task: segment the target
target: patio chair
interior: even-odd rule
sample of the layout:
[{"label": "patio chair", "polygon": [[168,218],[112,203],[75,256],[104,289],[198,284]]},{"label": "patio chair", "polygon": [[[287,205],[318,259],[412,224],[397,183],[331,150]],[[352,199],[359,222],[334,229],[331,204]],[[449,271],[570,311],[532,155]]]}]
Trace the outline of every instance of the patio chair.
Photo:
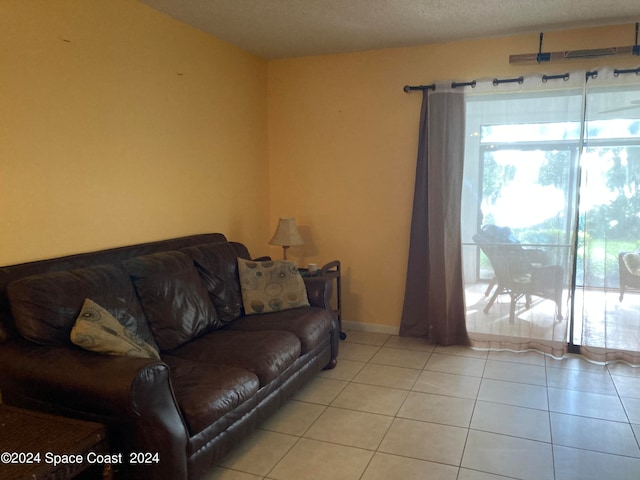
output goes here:
[{"label": "patio chair", "polygon": [[635,252],[620,252],[618,256],[619,264],[619,276],[620,292],[619,301],[621,302],[627,287],[635,289],[640,289],[640,248]]},{"label": "patio chair", "polygon": [[513,323],[515,319],[516,304],[523,296],[525,299],[525,308],[530,308],[532,296],[553,300],[556,305],[556,318],[562,321],[562,296],[564,271],[560,265],[548,265],[546,253],[541,249],[526,249],[512,236],[509,227],[497,227],[493,225],[485,225],[481,231],[473,237],[474,241],[481,249],[488,258],[494,271],[497,287],[484,309],[484,313],[488,313],[498,296],[502,294],[510,294],[510,303],[509,322]]}]

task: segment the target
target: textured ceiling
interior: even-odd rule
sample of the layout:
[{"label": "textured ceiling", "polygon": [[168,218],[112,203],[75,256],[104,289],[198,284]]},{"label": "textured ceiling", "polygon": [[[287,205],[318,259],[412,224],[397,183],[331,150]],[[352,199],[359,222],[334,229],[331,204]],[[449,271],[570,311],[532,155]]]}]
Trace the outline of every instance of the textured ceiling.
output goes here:
[{"label": "textured ceiling", "polygon": [[630,45],[633,39],[633,24],[640,20],[640,0],[373,0],[139,0],[144,3],[175,18],[266,59],[359,51],[427,44],[458,40],[614,24],[630,23]]}]

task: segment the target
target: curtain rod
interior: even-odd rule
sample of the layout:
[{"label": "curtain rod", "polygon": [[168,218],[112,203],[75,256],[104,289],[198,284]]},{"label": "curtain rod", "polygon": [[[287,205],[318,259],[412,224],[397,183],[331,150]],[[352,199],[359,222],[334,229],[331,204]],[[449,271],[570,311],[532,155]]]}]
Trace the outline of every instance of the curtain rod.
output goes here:
[{"label": "curtain rod", "polygon": [[[638,40],[640,26],[640,22],[635,22],[635,44],[632,46],[605,48],[585,50],[577,50],[558,52],[542,52],[543,32],[540,33],[539,40],[539,53],[510,55],[509,59],[509,63],[525,63],[530,62],[545,63],[557,60],[583,59],[588,58],[596,58],[608,56],[629,55],[640,56],[640,47]],[[418,90],[423,91],[436,90],[436,83],[429,85],[424,85],[412,86],[406,85],[403,89],[405,93]],[[493,81],[494,86],[503,83],[522,83],[524,77],[519,77],[515,79],[507,79],[503,80],[495,79]],[[470,82],[451,82],[451,88],[454,89],[458,87],[470,86],[475,89],[476,83],[475,79]],[[561,75],[544,75],[541,80],[546,83],[548,80],[561,78],[565,81],[569,79],[569,73]],[[635,69],[623,70],[615,69],[614,74],[616,77],[621,74],[632,73],[640,76],[640,67]],[[591,76],[597,76],[597,71],[592,72],[587,72],[587,79]]]},{"label": "curtain rod", "polygon": [[[406,85],[402,88],[405,93],[409,93],[412,91],[427,91],[431,90],[436,91],[437,88],[435,83],[428,85],[422,85],[414,86]],[[524,76],[519,76],[519,77],[503,79],[494,78],[491,85],[496,86],[507,83],[516,83],[520,84],[524,83]],[[544,84],[550,80],[559,80],[568,81],[570,77],[570,73],[563,73],[565,74],[551,75],[542,75],[541,80]],[[613,74],[616,77],[625,74],[633,74],[640,75],[640,67],[633,69],[614,69]],[[453,89],[470,86],[471,88],[475,88],[477,84],[476,79],[468,82],[451,82],[450,87]],[[597,78],[598,74],[598,70],[585,72],[587,79],[592,78]]]},{"label": "curtain rod", "polygon": [[[403,89],[405,93],[409,93],[412,91],[426,91],[431,90],[435,91],[437,87],[435,83],[428,85],[421,85],[415,86],[405,85]],[[493,85],[496,86],[503,83],[517,83],[522,84],[525,78],[521,76],[520,77],[509,79],[501,79],[493,78]],[[449,86],[453,89],[470,86],[471,88],[475,88],[477,83],[476,79],[468,82],[452,82]],[[568,78],[569,74],[565,74]]]}]

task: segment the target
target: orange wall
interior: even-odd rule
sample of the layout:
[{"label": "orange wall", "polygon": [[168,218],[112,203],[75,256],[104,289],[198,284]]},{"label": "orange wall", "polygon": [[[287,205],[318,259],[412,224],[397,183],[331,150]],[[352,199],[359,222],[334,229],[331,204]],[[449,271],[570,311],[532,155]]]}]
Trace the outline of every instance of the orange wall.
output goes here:
[{"label": "orange wall", "polygon": [[[395,332],[399,326],[404,292],[417,143],[417,133],[421,94],[404,94],[402,86],[424,84],[439,80],[468,81],[472,79],[515,76],[529,72],[560,73],[587,66],[608,65],[625,67],[638,66],[638,57],[620,57],[595,61],[545,65],[508,65],[509,54],[538,52],[538,34],[367,52],[280,60],[269,62],[268,107],[271,216],[271,230],[275,228],[278,216],[295,216],[308,244],[290,249],[291,256],[303,265],[312,261],[321,264],[334,258],[341,259],[345,273],[344,290],[344,321],[365,323],[368,329]],[[634,25],[618,27],[545,33],[545,51],[633,45]]]},{"label": "orange wall", "polygon": [[[247,244],[253,253],[281,256],[281,250],[266,244],[280,216],[295,216],[306,243],[289,251],[299,265],[341,259],[344,270],[344,319],[375,330],[396,331],[399,324],[405,280],[420,100],[419,93],[404,94],[402,86],[447,79],[464,80],[541,71],[541,66],[508,65],[509,54],[537,52],[538,34],[350,54],[310,57],[266,62],[132,0],[0,0],[0,265],[199,232],[218,231]],[[545,33],[546,51],[632,45],[633,25],[617,27]],[[637,59],[624,57],[587,62],[545,65],[545,74],[598,65],[637,66]]]},{"label": "orange wall", "polygon": [[246,244],[258,254],[264,252],[268,238],[267,105],[266,98],[267,62],[174,20],[134,0],[0,0],[0,265],[200,232],[219,231]]}]

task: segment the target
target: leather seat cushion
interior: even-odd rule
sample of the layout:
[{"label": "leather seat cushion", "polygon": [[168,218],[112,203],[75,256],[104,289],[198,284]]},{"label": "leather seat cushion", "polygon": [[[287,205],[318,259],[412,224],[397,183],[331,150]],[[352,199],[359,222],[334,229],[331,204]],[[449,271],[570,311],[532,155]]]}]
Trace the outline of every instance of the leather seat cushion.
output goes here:
[{"label": "leather seat cushion", "polygon": [[301,344],[301,353],[305,354],[314,349],[329,337],[332,323],[331,313],[324,309],[313,307],[303,307],[294,309],[271,313],[256,315],[244,316],[231,323],[227,328],[231,330],[252,331],[279,330],[290,332],[297,336]]},{"label": "leather seat cushion", "polygon": [[207,363],[219,366],[228,366],[248,370],[258,376],[261,387],[271,382],[287,369],[300,356],[301,350],[300,342],[294,334],[284,331],[268,331],[252,332],[216,330],[170,352],[171,356],[204,364]]},{"label": "leather seat cushion", "polygon": [[171,379],[177,401],[192,436],[209,427],[217,421],[247,401],[255,401],[255,396],[259,388],[259,381],[256,375],[247,370],[243,369],[206,363],[200,363],[168,355],[163,355],[162,360],[169,365],[171,372]]}]

